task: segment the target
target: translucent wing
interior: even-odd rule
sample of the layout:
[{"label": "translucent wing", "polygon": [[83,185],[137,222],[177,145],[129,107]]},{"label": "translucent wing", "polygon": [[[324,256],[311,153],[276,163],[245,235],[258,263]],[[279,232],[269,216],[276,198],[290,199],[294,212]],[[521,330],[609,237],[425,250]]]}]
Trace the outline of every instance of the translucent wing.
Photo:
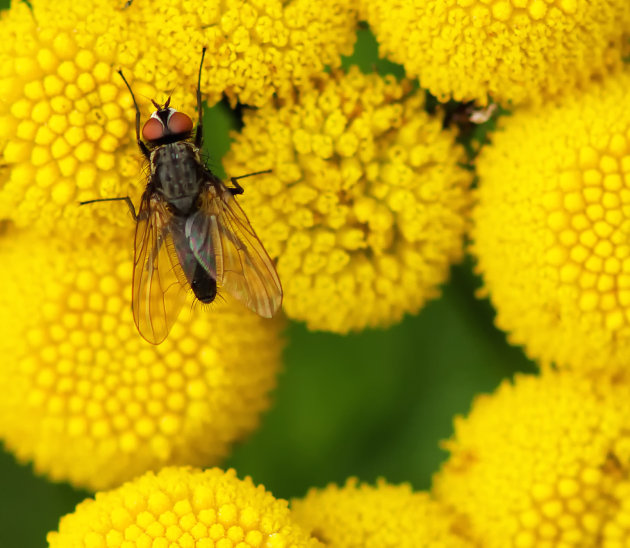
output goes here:
[{"label": "translucent wing", "polygon": [[225,291],[262,317],[270,318],[279,310],[282,300],[282,287],[273,263],[256,235],[245,214],[227,188],[220,182],[213,182],[203,196],[201,209],[187,220],[185,230],[191,248],[197,259],[211,276],[215,277],[219,288]]},{"label": "translucent wing", "polygon": [[143,196],[138,215],[135,238],[132,304],[134,320],[140,334],[150,343],[158,344],[165,339],[175,321],[186,298],[187,282],[177,257],[171,230],[171,215],[163,202],[147,191]]}]

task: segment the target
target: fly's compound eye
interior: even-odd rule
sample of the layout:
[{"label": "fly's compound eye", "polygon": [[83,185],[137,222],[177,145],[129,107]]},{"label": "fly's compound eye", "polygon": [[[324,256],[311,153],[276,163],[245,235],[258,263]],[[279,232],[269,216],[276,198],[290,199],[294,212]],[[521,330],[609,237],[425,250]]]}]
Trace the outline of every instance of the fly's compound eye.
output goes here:
[{"label": "fly's compound eye", "polygon": [[188,133],[192,131],[193,125],[191,118],[187,115],[181,112],[176,111],[171,114],[168,120],[167,125],[169,133],[177,135],[178,134]]},{"label": "fly's compound eye", "polygon": [[147,141],[153,141],[158,140],[163,137],[165,132],[163,123],[159,119],[151,117],[145,124],[142,129],[142,134],[143,138]]},{"label": "fly's compound eye", "polygon": [[187,115],[170,108],[161,108],[152,114],[150,119],[144,125],[142,131],[142,135],[145,140],[150,142],[159,140],[168,135],[178,136],[180,135],[184,136],[192,131],[193,127],[192,119]]}]

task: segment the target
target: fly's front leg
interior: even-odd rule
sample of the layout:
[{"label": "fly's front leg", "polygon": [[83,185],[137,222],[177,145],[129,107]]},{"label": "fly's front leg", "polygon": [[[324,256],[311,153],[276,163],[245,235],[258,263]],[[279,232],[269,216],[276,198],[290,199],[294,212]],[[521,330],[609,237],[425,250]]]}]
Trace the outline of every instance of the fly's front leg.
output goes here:
[{"label": "fly's front leg", "polygon": [[234,188],[228,188],[228,189],[233,196],[243,194],[244,190],[242,186],[237,182],[237,178],[232,177],[230,180],[234,186]]},{"label": "fly's front leg", "polygon": [[146,160],[150,161],[150,153],[147,147],[140,138],[140,123],[141,113],[130,85],[123,74],[121,69],[117,71],[123,80],[131,95],[134,104],[136,117],[136,138],[138,146]]}]

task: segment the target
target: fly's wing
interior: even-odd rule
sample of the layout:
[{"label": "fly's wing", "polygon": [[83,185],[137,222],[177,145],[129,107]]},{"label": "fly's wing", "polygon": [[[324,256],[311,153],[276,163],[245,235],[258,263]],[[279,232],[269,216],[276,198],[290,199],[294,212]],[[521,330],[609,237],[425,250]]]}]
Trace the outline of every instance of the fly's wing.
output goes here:
[{"label": "fly's wing", "polygon": [[262,317],[270,318],[279,310],[282,300],[282,287],[273,263],[256,235],[245,214],[229,191],[222,183],[217,181],[212,183],[202,197],[201,209],[190,217],[186,224],[186,232],[191,248],[197,259],[211,276],[215,278],[219,287]]},{"label": "fly's wing", "polygon": [[135,237],[132,306],[135,323],[142,337],[152,344],[158,344],[165,339],[175,321],[186,298],[186,279],[178,260],[171,230],[171,215],[163,202],[146,191],[143,196],[138,217]]}]

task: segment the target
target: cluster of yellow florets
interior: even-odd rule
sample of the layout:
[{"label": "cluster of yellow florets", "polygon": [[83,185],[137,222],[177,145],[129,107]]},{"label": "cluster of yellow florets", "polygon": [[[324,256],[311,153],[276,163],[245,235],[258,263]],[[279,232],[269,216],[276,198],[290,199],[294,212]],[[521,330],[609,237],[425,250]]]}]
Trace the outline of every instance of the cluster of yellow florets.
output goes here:
[{"label": "cluster of yellow florets", "polygon": [[476,100],[483,105],[490,98],[501,103],[539,102],[547,98],[562,96],[577,85],[587,83],[592,76],[605,74],[621,66],[625,43],[630,35],[630,3],[626,0],[437,0],[383,2],[376,0],[361,0],[362,13],[376,34],[381,53],[404,65],[407,75],[419,77],[421,85],[442,100],[454,99],[460,101]]},{"label": "cluster of yellow florets", "polygon": [[[79,207],[77,202],[96,198],[131,195],[137,197],[142,183],[135,139],[133,99],[115,69],[121,65],[120,53],[98,33],[103,24],[124,43],[127,35],[119,12],[108,2],[93,0],[88,2],[35,3],[32,13],[24,2],[17,2],[0,20],[0,119],[4,134],[0,147],[4,169],[0,178],[0,218],[13,220],[18,226],[34,227],[47,234],[55,231],[67,237],[96,234],[106,239],[130,223],[124,207]],[[156,91],[151,81],[129,70],[126,75],[139,96],[156,97]],[[88,25],[88,17],[98,19],[98,25]]]},{"label": "cluster of yellow florets", "polygon": [[232,469],[226,472],[215,468],[204,471],[188,468],[166,468],[156,475],[150,473],[113,491],[97,494],[95,499],[89,499],[79,504],[75,512],[61,519],[59,531],[48,534],[49,548],[103,547],[108,546],[124,547],[241,548],[314,548],[323,546],[292,521],[286,501],[276,499],[261,486],[255,486],[250,478],[239,480]]},{"label": "cluster of yellow florets", "polygon": [[[231,303],[215,303],[212,311],[184,311],[165,342],[153,347],[138,335],[130,309],[133,229],[123,203],[109,203],[79,208],[77,201],[130,195],[136,204],[142,186],[136,144],[133,100],[116,69],[123,68],[146,118],[149,98],[176,89],[173,105],[191,114],[202,48],[207,47],[200,88],[212,104],[221,98],[262,107],[245,115],[245,123],[225,163],[234,176],[270,169],[272,173],[242,182],[247,189],[241,201],[284,280],[286,313],[313,328],[339,332],[392,324],[437,295],[451,264],[462,256],[472,174],[463,167],[465,152],[409,81],[333,70],[352,46],[357,16],[347,0],[314,2],[180,0],[62,2],[15,3],[0,21],[0,157],[0,357],[0,438],[6,447],[50,478],[100,490],[167,465],[213,465],[256,426],[275,381],[281,347],[278,322],[264,320]],[[407,486],[349,484],[311,492],[292,506],[230,471],[165,468],[83,502],[48,538],[51,548],[120,546],[224,548],[348,546],[620,546],[630,534],[630,385],[622,371],[630,361],[630,116],[627,104],[630,73],[620,71],[579,95],[570,90],[619,68],[630,29],[628,0],[458,0],[384,4],[363,0],[363,10],[385,52],[440,99],[535,103],[563,94],[563,105],[521,111],[506,119],[479,159],[473,249],[503,329],[533,357],[568,369],[504,383],[494,395],[478,397],[468,419],[458,418],[447,460],[429,493],[414,492]],[[603,368],[616,373],[593,378],[582,373]]]},{"label": "cluster of yellow florets", "polygon": [[257,426],[260,412],[269,406],[268,393],[274,387],[281,351],[278,322],[265,320],[237,306],[219,302],[209,310],[184,308],[168,339],[157,347],[148,343],[138,335],[130,310],[131,276],[131,235],[109,243],[45,241],[31,232],[11,232],[0,237],[0,326],[1,384],[4,396],[0,399],[0,437],[22,460],[33,460],[36,470],[50,477],[93,489],[109,488],[148,470],[171,464],[209,465],[225,457],[234,441],[241,439]]},{"label": "cluster of yellow florets", "polygon": [[322,72],[326,66],[339,67],[342,55],[350,55],[355,38],[356,13],[347,0],[327,0],[320,2],[301,0],[285,3],[278,0],[261,0],[254,2],[207,0],[191,2],[184,0],[164,0],[156,3],[148,0],[135,0],[127,11],[137,51],[143,51],[143,57],[136,66],[139,71],[156,74],[165,87],[181,85],[182,78],[188,82],[191,92],[197,84],[197,70],[202,48],[207,47],[206,60],[201,77],[201,88],[211,105],[219,101],[224,92],[233,103],[239,102],[259,106],[266,104],[275,95],[285,98],[293,94],[294,86],[303,84],[311,76]]},{"label": "cluster of yellow florets", "polygon": [[469,523],[468,535],[484,547],[595,546],[623,546],[630,533],[627,509],[630,504],[628,474],[630,466],[630,386],[627,382],[603,377],[594,382],[589,378],[565,371],[561,373],[545,372],[541,377],[519,376],[514,383],[504,382],[494,396],[478,396],[469,417],[456,419],[454,437],[445,446],[452,454],[434,480],[433,490],[436,498],[461,516],[461,523]]},{"label": "cluster of yellow florets", "polygon": [[463,148],[454,143],[454,133],[442,130],[442,120],[425,112],[423,95],[412,93],[408,82],[362,74],[356,68],[344,73],[322,76],[300,92],[298,102],[279,108],[268,106],[246,114],[243,132],[234,135],[235,141],[225,161],[226,172],[237,174],[271,168],[272,174],[254,180],[243,180],[246,191],[241,200],[272,258],[276,258],[285,293],[284,309],[291,318],[305,321],[310,328],[344,332],[372,326],[389,326],[405,314],[417,312],[428,299],[438,296],[440,284],[446,279],[450,265],[461,257],[471,176],[458,162],[466,161]]},{"label": "cluster of yellow florets", "polygon": [[473,248],[490,297],[497,310],[497,325],[508,332],[511,342],[525,345],[526,352],[533,358],[582,369],[626,369],[630,361],[630,138],[630,111],[627,107],[627,91],[630,86],[630,72],[609,78],[580,95],[567,96],[562,106],[523,110],[503,119],[500,130],[492,137],[493,143],[482,151],[477,166],[480,180],[477,205],[474,211]]},{"label": "cluster of yellow florets", "polygon": [[381,480],[374,487],[351,479],[342,488],[332,484],[322,490],[312,489],[303,500],[292,500],[293,518],[327,546],[338,548],[416,548],[424,546],[443,546],[451,548],[472,548],[473,544],[455,532],[461,527],[457,517],[445,506],[434,500],[426,492],[415,492],[407,485],[390,485]]}]

